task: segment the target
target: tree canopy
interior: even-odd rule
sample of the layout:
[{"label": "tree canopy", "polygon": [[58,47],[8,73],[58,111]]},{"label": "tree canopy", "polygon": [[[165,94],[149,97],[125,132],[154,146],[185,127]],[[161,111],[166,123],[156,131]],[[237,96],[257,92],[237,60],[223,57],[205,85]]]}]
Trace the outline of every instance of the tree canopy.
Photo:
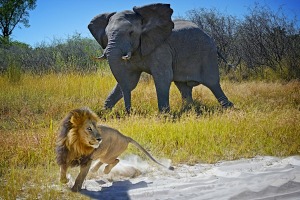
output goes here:
[{"label": "tree canopy", "polygon": [[0,0],[0,23],[1,37],[4,39],[9,41],[9,36],[10,36],[17,25],[18,24],[23,24],[24,27],[29,27],[29,12],[27,11],[35,9],[36,5],[36,0]]}]

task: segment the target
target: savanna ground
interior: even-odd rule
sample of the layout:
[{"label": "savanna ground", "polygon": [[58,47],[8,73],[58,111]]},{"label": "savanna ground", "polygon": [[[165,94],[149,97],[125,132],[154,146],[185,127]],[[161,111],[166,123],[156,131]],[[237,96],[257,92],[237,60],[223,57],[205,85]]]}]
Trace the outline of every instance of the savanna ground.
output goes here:
[{"label": "savanna ground", "polygon": [[[5,75],[0,76],[0,199],[57,199],[70,198],[83,199],[87,197],[71,192],[60,187],[58,177],[59,169],[55,162],[55,154],[54,150],[56,133],[60,120],[72,109],[85,106],[89,107],[99,114],[104,123],[120,130],[126,135],[130,136],[139,142],[157,158],[169,158],[175,166],[180,163],[192,164],[200,162],[205,163],[214,163],[221,160],[230,160],[253,157],[257,155],[284,156],[300,154],[300,81],[285,82],[281,81],[274,82],[258,81],[238,82],[222,81],[221,84],[226,94],[235,105],[234,109],[222,110],[210,91],[201,85],[193,89],[193,95],[196,103],[188,110],[183,110],[181,106],[181,99],[178,90],[172,84],[170,97],[171,109],[171,114],[158,114],[157,109],[157,102],[154,84],[151,78],[144,76],[132,94],[133,113],[129,116],[124,113],[123,101],[120,101],[112,111],[103,112],[102,107],[104,100],[116,82],[110,72],[103,71],[84,75],[74,73],[66,74],[57,74],[39,75],[22,74],[20,81],[12,81]],[[137,154],[146,159],[140,152],[131,146],[124,154]]]}]

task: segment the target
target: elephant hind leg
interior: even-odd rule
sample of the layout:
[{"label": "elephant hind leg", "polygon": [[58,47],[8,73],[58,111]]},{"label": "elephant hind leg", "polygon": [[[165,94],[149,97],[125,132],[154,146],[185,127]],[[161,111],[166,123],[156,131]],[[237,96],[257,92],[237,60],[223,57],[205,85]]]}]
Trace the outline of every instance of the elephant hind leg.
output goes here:
[{"label": "elephant hind leg", "polygon": [[181,94],[182,98],[183,105],[185,105],[185,106],[193,103],[192,94],[192,89],[193,87],[187,85],[187,83],[183,82],[174,82],[177,87],[179,90]]},{"label": "elephant hind leg", "polygon": [[205,86],[207,86],[213,93],[216,98],[223,108],[229,108],[234,106],[234,104],[228,100],[228,99],[221,88],[220,84],[219,83],[215,83],[217,84],[211,85],[205,84]]}]

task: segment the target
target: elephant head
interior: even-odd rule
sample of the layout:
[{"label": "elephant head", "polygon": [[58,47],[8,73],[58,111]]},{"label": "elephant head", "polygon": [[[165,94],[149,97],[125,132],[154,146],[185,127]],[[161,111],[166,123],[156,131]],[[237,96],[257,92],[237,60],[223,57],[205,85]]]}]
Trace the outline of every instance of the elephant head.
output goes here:
[{"label": "elephant head", "polygon": [[[88,26],[88,28],[94,37],[104,50],[103,57],[107,58],[112,72],[118,83],[119,90],[121,91],[125,101],[125,106],[127,110],[130,109],[130,100],[131,92],[135,87],[139,79],[142,70],[140,69],[134,64],[137,59],[148,55],[169,37],[175,24],[171,21],[171,16],[173,12],[169,4],[152,4],[140,7],[134,7],[132,11],[127,11],[101,14],[94,17]],[[113,99],[109,100],[113,103]],[[115,91],[118,89],[116,86]]]},{"label": "elephant head", "polygon": [[[138,7],[134,7],[132,11],[125,11],[118,13],[115,12],[111,13],[106,13],[98,15],[91,21],[88,27],[91,33],[103,49],[109,48],[114,46],[111,42],[117,42],[119,48],[124,48],[120,50],[126,51],[126,48],[131,48],[125,45],[121,45],[127,40],[132,44],[131,49],[136,51],[139,46],[141,55],[147,55],[167,38],[169,37],[174,26],[171,17],[173,10],[171,9],[169,4],[152,4],[146,6]],[[122,39],[126,39],[125,41]],[[127,53],[131,51],[125,52]]]}]

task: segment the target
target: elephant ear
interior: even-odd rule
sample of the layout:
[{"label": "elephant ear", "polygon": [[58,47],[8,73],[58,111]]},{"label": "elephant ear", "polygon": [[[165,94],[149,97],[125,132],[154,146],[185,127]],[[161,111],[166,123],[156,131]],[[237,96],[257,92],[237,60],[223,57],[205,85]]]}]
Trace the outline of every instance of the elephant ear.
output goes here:
[{"label": "elephant ear", "polygon": [[170,7],[170,4],[151,4],[146,6],[138,7],[133,7],[133,11],[140,15],[142,18],[142,23],[141,46],[141,52],[143,56],[148,54],[152,52],[155,48],[164,42],[170,35],[174,27],[174,23],[172,22],[171,17],[173,11]]},{"label": "elephant ear", "polygon": [[112,12],[114,13],[106,13],[95,16],[91,21],[88,26],[88,28],[93,36],[96,40],[101,46],[104,50],[106,48],[108,41],[107,35],[106,34],[105,29],[109,21],[110,17],[116,13],[117,12]]}]

